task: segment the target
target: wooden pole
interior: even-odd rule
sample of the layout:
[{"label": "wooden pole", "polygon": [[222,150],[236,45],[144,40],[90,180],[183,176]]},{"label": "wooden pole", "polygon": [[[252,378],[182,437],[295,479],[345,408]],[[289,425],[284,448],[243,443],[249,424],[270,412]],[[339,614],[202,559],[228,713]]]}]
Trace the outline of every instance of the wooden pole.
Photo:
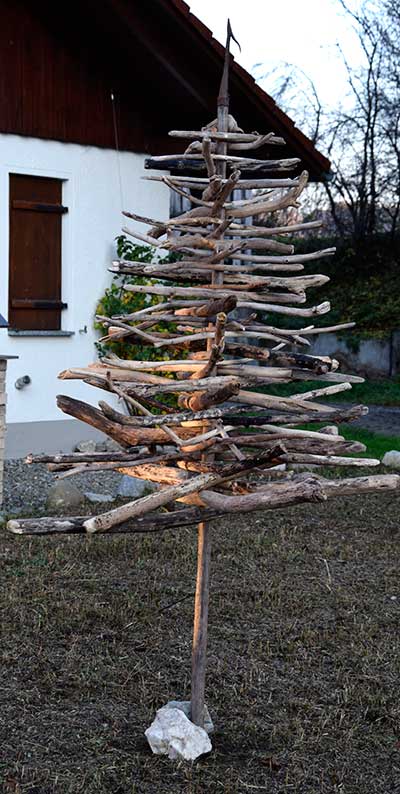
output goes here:
[{"label": "wooden pole", "polygon": [[[198,525],[198,547],[196,592],[195,596],[192,656],[191,717],[192,723],[204,728],[204,705],[207,649],[208,615],[211,556],[211,526],[207,523],[203,522]],[[228,91],[229,61],[229,48],[232,31],[228,20],[224,67],[218,99],[218,133],[224,133],[228,131],[229,96]],[[223,271],[214,271],[212,275],[212,285],[223,285],[224,277]],[[226,161],[222,160],[215,164],[217,174],[226,180]],[[217,154],[227,155],[227,143],[222,141],[217,144]],[[211,353],[212,340],[208,341],[208,349]],[[224,221],[224,211],[221,211],[221,221]]]},{"label": "wooden pole", "polygon": [[205,522],[198,525],[198,551],[194,619],[192,659],[191,719],[194,724],[204,727],[204,707],[206,664],[208,622],[209,589],[211,554],[211,525]]}]

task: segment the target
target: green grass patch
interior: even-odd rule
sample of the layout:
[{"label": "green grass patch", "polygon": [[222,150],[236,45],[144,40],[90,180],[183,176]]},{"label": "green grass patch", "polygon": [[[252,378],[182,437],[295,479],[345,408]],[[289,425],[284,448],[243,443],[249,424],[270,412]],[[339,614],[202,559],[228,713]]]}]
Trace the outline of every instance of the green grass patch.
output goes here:
[{"label": "green grass patch", "polygon": [[[324,402],[342,402],[358,404],[373,405],[400,406],[400,377],[376,380],[368,380],[363,383],[353,385],[351,390],[343,391],[329,397],[323,398]],[[309,391],[314,388],[323,388],[332,384],[320,381],[299,381],[292,383],[263,386],[259,391],[277,396],[289,396]]]},{"label": "green grass patch", "polygon": [[[358,441],[366,445],[366,449],[365,453],[358,453],[357,456],[362,457],[371,457],[381,459],[385,453],[394,449],[400,451],[400,437],[393,435],[391,436],[378,434],[363,428],[355,427],[352,425],[339,425],[339,433],[347,440]],[[315,431],[324,426],[321,424],[309,423],[301,426],[300,428]]]},{"label": "green grass patch", "polygon": [[346,439],[351,440],[358,441],[365,444],[367,449],[365,456],[381,459],[385,453],[391,450],[396,449],[400,450],[400,437],[377,434],[363,428],[357,428],[350,426],[340,426],[339,431]]}]

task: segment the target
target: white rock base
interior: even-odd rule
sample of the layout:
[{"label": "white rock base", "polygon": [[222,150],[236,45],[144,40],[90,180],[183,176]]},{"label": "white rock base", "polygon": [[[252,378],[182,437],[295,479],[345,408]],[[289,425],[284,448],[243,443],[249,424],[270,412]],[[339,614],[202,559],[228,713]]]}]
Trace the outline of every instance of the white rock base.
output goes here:
[{"label": "white rock base", "polygon": [[171,707],[167,705],[158,710],[152,725],[144,732],[154,754],[165,754],[171,759],[181,759],[189,761],[193,761],[200,756],[212,750],[212,745],[206,730],[192,723],[181,708]]},{"label": "white rock base", "polygon": [[[167,708],[175,708],[179,709],[184,712],[184,713],[190,721],[191,701],[180,701],[172,700],[174,701],[169,701],[166,705]],[[214,733],[214,727],[207,705],[204,705],[204,730],[209,734]]]}]

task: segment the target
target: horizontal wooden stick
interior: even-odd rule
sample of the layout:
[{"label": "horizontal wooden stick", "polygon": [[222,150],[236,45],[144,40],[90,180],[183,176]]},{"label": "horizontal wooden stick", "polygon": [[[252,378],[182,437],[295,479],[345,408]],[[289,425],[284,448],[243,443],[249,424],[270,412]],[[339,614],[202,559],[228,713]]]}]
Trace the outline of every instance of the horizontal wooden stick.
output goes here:
[{"label": "horizontal wooden stick", "polygon": [[[240,179],[235,186],[239,189],[263,189],[267,188],[272,189],[279,188],[292,187],[299,183],[296,178],[281,178],[261,179],[255,178],[253,179]],[[169,177],[169,181],[174,183],[180,187],[192,189],[206,189],[209,185],[209,179],[198,177],[183,177],[174,175]],[[145,175],[140,178],[150,181],[165,182],[164,176],[156,175]],[[317,223],[320,227],[322,222],[312,222]],[[225,180],[221,180],[223,185]]]},{"label": "horizontal wooden stick", "polygon": [[331,307],[329,302],[326,301],[313,307],[301,309],[296,307],[280,306],[274,304],[257,302],[260,296],[256,295],[252,301],[242,300],[239,295],[238,304],[237,303],[238,308],[251,308],[252,310],[268,312],[294,316],[311,317],[317,315],[322,315],[329,312]]},{"label": "horizontal wooden stick", "polygon": [[305,464],[309,464],[325,466],[337,466],[344,467],[348,466],[353,467],[374,467],[380,465],[380,460],[376,459],[362,458],[342,457],[334,455],[295,454],[295,453],[282,454],[281,459],[288,463]]},{"label": "horizontal wooden stick", "polygon": [[199,131],[187,130],[173,130],[168,133],[169,136],[193,140],[200,140],[208,137],[212,141],[225,142],[229,144],[236,143],[257,143],[262,139],[264,143],[279,145],[284,145],[285,141],[282,137],[278,137],[273,133],[262,135],[255,133],[221,132],[208,129]]},{"label": "horizontal wooden stick", "polygon": [[[284,264],[288,265],[293,264],[297,264],[332,256],[335,254],[336,249],[324,249],[326,250],[317,251],[307,254],[297,254],[281,256],[260,256],[252,254],[236,254],[228,255],[227,258],[232,258],[247,262],[253,262],[255,266],[260,263],[280,264]],[[325,283],[330,280],[328,276],[324,276],[325,281],[320,283]]]},{"label": "horizontal wooden stick", "polygon": [[[83,421],[111,437],[123,446],[127,447],[142,445],[156,444],[165,445],[167,439],[162,427],[158,428],[147,428],[124,425],[108,420],[101,411],[88,404],[64,395],[57,395],[57,406],[65,413]],[[192,432],[183,427],[180,431],[182,438],[189,438],[192,434]]]},{"label": "horizontal wooden stick", "polygon": [[295,401],[288,397],[280,397],[242,390],[235,396],[234,401],[240,403],[267,408],[292,412],[298,411],[300,406],[304,411],[315,412],[322,412],[329,413],[327,407],[309,402],[297,400]]},{"label": "horizontal wooden stick", "polygon": [[[298,158],[291,158],[272,160],[260,160],[230,155],[211,154],[212,159],[217,162],[224,162],[233,164],[243,170],[282,170],[293,169],[302,161]],[[186,153],[173,155],[163,155],[150,158],[146,161],[145,166],[151,168],[159,164],[168,164],[174,161],[178,161],[183,164],[186,163],[189,168],[195,163],[200,161],[202,168],[206,168],[204,160],[201,164],[201,154],[187,154]]]},{"label": "horizontal wooden stick", "polygon": [[204,428],[204,420],[211,419],[220,419],[223,415],[221,408],[213,408],[198,412],[182,412],[173,414],[161,415],[155,415],[144,417],[127,416],[117,411],[103,401],[99,401],[99,406],[104,414],[112,420],[124,424],[146,427],[153,427],[167,424],[171,426],[176,426],[189,421],[193,426],[200,419]]},{"label": "horizontal wooden stick", "polygon": [[306,400],[311,399],[322,396],[326,397],[352,388],[351,383],[347,381],[344,382],[335,384],[335,385],[324,388],[311,390],[307,392],[291,395],[291,398],[295,400],[300,399]]},{"label": "horizontal wooden stick", "polygon": [[[238,506],[232,499],[247,499],[247,495],[242,497],[230,497],[223,511],[214,509],[190,509],[178,510],[168,513],[159,513],[144,516],[113,527],[108,530],[109,534],[152,532],[158,532],[170,529],[177,529],[196,524],[202,521],[210,521],[238,511]],[[400,488],[400,475],[377,475],[372,476],[344,478],[336,480],[312,477],[320,486],[328,499],[350,495],[384,493]],[[28,535],[85,533],[84,522],[89,519],[88,515],[75,517],[44,517],[11,519],[7,525],[7,530],[13,534]],[[256,528],[256,524],[243,522],[242,526],[243,532]],[[265,499],[262,505],[259,501],[253,511],[266,509]],[[275,497],[274,509],[284,505],[278,505]],[[258,495],[258,490],[248,496]],[[297,483],[297,477],[292,483]]]},{"label": "horizontal wooden stick", "polygon": [[93,533],[106,530],[129,519],[141,516],[173,501],[211,486],[217,485],[234,477],[242,476],[249,471],[261,465],[266,465],[273,462],[278,462],[282,451],[281,447],[277,446],[262,455],[226,467],[223,478],[220,474],[201,474],[178,486],[171,486],[132,502],[85,521],[84,526],[87,532]]},{"label": "horizontal wooden stick", "polygon": [[273,509],[294,504],[306,502],[321,502],[326,501],[326,494],[317,479],[311,478],[295,483],[290,481],[271,485],[256,493],[242,496],[230,496],[207,490],[202,493],[201,497],[206,506],[224,512],[252,512],[256,510]]},{"label": "horizontal wooden stick", "polygon": [[[255,366],[244,364],[237,364],[233,362],[227,361],[220,365],[220,371],[228,375],[259,380],[259,381],[283,378],[282,382],[310,380],[326,381],[337,383],[362,383],[365,379],[358,376],[336,372],[317,372],[309,369],[305,370],[293,367],[289,369],[274,367],[262,366]],[[301,399],[302,395],[300,394],[295,397]]]}]

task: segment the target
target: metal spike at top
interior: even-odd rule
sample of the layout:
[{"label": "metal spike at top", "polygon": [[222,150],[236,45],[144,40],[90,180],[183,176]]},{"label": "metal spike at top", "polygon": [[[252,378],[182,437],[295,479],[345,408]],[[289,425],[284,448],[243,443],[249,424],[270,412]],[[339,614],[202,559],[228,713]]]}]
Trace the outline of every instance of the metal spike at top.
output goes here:
[{"label": "metal spike at top", "polygon": [[225,50],[224,66],[220,86],[218,97],[218,106],[224,106],[228,107],[229,103],[229,93],[228,89],[229,73],[230,40],[233,39],[238,46],[241,52],[241,47],[232,30],[229,18],[227,19],[227,34]]}]

